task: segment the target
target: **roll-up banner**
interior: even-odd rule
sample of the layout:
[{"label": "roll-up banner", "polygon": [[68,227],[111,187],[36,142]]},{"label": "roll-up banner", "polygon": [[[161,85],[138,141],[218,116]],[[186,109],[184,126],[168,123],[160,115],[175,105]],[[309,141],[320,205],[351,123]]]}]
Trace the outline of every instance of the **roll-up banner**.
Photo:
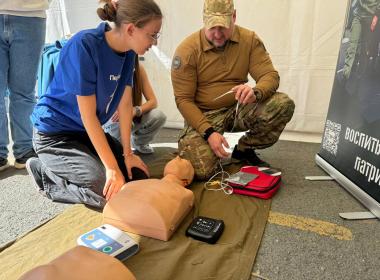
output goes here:
[{"label": "roll-up banner", "polygon": [[350,0],[348,5],[345,23],[330,102],[320,151],[316,156],[316,162],[375,215],[380,219],[380,0]]}]

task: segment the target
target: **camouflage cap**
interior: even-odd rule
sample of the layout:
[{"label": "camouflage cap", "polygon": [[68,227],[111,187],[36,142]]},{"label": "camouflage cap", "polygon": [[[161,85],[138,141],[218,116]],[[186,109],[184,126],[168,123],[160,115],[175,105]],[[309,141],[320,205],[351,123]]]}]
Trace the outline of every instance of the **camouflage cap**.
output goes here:
[{"label": "camouflage cap", "polygon": [[234,10],[234,5],[233,0],[204,0],[203,16],[203,20],[204,24],[207,29],[217,26],[221,26],[227,28],[231,27],[232,17]]}]

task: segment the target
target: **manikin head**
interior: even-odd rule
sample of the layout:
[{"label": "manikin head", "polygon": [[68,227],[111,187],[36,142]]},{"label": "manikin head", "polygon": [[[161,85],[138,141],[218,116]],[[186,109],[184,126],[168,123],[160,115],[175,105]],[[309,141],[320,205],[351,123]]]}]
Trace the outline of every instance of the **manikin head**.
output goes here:
[{"label": "manikin head", "polygon": [[178,156],[177,157],[168,162],[165,167],[164,172],[164,176],[168,175],[170,174],[175,176],[183,182],[185,186],[189,185],[192,181],[194,177],[194,169],[189,160],[183,159]]},{"label": "manikin head", "polygon": [[204,29],[206,38],[214,47],[219,48],[223,48],[227,42],[233,35],[234,26],[236,19],[236,12],[234,8],[233,0],[205,0],[204,5],[203,11],[203,15]]}]

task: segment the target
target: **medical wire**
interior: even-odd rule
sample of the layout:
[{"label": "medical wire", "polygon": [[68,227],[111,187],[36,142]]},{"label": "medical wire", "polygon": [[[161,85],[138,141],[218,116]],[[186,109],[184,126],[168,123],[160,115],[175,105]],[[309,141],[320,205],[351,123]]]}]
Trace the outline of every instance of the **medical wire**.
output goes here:
[{"label": "medical wire", "polygon": [[[209,191],[218,191],[222,190],[225,194],[230,195],[233,193],[233,188],[226,183],[225,182],[226,179],[230,177],[230,174],[223,169],[220,158],[218,161],[221,171],[220,171],[216,173],[205,183],[204,184],[204,188]],[[212,188],[211,186],[215,184],[215,182],[216,182],[221,185],[220,186],[219,188]],[[221,176],[220,181],[221,182],[217,181],[214,181],[214,178],[218,176],[219,175]]]}]

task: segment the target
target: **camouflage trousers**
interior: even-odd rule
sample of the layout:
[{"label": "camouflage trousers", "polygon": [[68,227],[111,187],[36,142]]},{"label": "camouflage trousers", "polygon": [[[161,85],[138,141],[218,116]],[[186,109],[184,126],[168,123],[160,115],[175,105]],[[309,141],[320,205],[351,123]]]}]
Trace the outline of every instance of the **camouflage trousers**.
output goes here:
[{"label": "camouflage trousers", "polygon": [[[239,132],[246,131],[245,135],[240,138],[238,144],[238,149],[243,150],[247,148],[260,149],[266,148],[277,142],[281,133],[293,115],[295,107],[294,103],[286,94],[277,92],[272,97],[261,103],[256,103],[239,106],[236,113],[236,106],[203,112],[204,114],[215,130],[222,134],[225,132]],[[218,158],[211,149],[209,145],[197,131],[190,126],[186,125],[184,129],[180,135],[178,145],[180,155],[191,162],[195,170],[195,174],[198,179],[206,179],[212,176],[215,172],[218,166]]]}]

